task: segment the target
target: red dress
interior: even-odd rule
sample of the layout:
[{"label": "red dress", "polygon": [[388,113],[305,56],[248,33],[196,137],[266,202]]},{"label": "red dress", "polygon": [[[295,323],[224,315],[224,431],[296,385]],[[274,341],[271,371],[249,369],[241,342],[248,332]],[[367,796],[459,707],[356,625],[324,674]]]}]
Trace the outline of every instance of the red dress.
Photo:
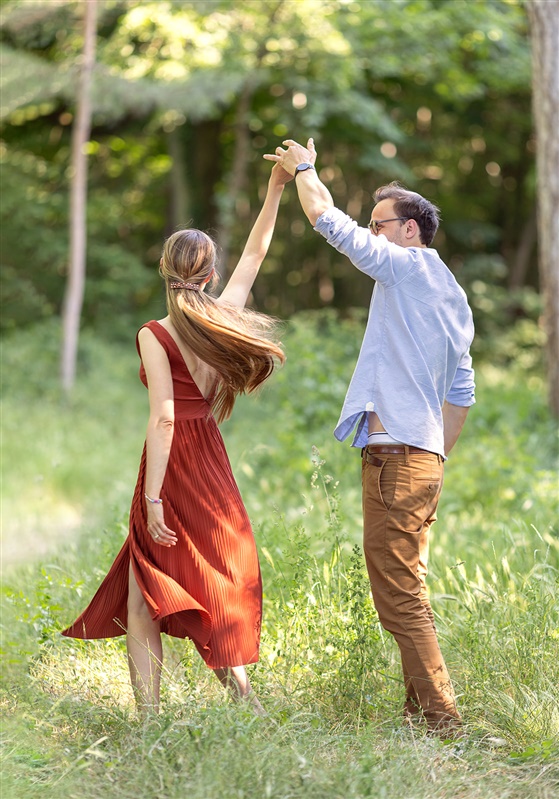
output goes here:
[{"label": "red dress", "polygon": [[[129,561],[153,619],[159,619],[161,631],[179,638],[191,638],[207,665],[213,668],[243,665],[258,661],[262,604],[262,590],[259,563],[251,526],[234,478],[222,438],[208,402],[199,391],[172,336],[156,320],[146,323],[167,353],[173,380],[175,415],[174,436],[161,492],[166,525],[177,534],[177,544],[169,548],[158,545],[148,533],[144,492],[146,452],[144,448],[130,514],[129,534],[115,561],[89,605],[74,623],[61,634],[86,639],[115,637],[126,632]],[[143,364],[140,369],[140,379],[147,386]]]}]

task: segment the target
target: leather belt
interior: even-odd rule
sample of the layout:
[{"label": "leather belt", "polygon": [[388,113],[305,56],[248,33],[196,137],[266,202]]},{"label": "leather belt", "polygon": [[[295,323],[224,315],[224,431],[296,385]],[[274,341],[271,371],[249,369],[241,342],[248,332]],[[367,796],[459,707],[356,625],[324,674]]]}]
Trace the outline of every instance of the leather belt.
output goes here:
[{"label": "leather belt", "polygon": [[378,455],[391,454],[406,455],[406,464],[408,454],[434,455],[441,465],[444,461],[441,455],[416,447],[404,445],[380,445],[368,445],[361,450],[362,459],[366,462],[371,464],[381,469],[387,461],[380,459],[374,456]]},{"label": "leather belt", "polygon": [[443,458],[439,455],[426,450],[411,446],[399,445],[382,445],[368,445],[362,449],[361,454],[364,461],[381,469],[383,466],[386,461],[374,456],[389,454],[406,455],[406,449],[408,454],[433,455],[437,457],[439,464],[443,462]]},{"label": "leather belt", "polygon": [[405,454],[407,448],[408,453],[419,454],[431,454],[429,451],[412,446],[396,445],[377,445],[368,445],[362,449],[363,456],[367,451],[371,454]]}]

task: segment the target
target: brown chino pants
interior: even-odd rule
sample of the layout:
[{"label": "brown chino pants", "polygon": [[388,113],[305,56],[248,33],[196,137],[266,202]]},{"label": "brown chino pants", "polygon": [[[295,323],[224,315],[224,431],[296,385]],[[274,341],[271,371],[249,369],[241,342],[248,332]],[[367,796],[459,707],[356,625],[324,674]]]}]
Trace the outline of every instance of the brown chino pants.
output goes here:
[{"label": "brown chino pants", "polygon": [[406,694],[405,715],[422,712],[428,726],[432,729],[459,721],[452,685],[438,643],[433,614],[426,591],[427,564],[430,526],[436,519],[436,510],[443,483],[443,460],[439,455],[406,447],[401,454],[381,452],[378,447],[369,446],[363,449],[362,479],[364,530],[364,550],[374,601],[382,626],[393,635],[400,649]]}]

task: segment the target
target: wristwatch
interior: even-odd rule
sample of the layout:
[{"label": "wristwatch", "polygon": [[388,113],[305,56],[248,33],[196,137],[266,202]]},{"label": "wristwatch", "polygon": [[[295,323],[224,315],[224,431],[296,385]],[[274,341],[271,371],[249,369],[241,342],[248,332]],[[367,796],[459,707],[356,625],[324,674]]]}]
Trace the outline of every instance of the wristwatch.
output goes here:
[{"label": "wristwatch", "polygon": [[298,164],[295,169],[294,178],[296,178],[300,171],[301,172],[310,169],[314,170],[315,168],[313,164],[307,162],[303,162],[303,163]]}]

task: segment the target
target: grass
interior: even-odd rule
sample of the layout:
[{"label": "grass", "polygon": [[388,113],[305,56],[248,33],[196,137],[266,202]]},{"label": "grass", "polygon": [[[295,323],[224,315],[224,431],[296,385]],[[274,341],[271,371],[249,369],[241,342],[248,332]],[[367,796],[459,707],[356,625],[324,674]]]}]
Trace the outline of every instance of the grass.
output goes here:
[{"label": "grass", "polygon": [[[557,601],[559,566],[556,429],[545,408],[543,382],[536,369],[524,373],[492,363],[478,366],[478,403],[447,466],[439,520],[434,529],[429,584],[442,645],[456,688],[469,735],[461,743],[446,743],[404,730],[399,722],[402,692],[396,646],[379,625],[371,600],[360,548],[359,454],[331,437],[359,343],[362,321],[324,315],[295,318],[286,332],[287,364],[258,398],[241,399],[224,432],[233,466],[252,520],[261,556],[265,595],[261,659],[250,675],[269,713],[262,720],[227,702],[220,687],[188,643],[167,638],[162,716],[145,724],[135,720],[122,640],[87,642],[63,640],[58,633],[83,608],[104,575],[126,533],[127,512],[143,438],[147,406],[133,346],[125,350],[83,337],[81,379],[71,405],[62,403],[56,381],[57,339],[53,328],[19,334],[4,347],[3,537],[18,540],[4,563],[2,629],[4,661],[2,679],[3,799],[167,798],[359,799],[363,797],[549,799],[559,791],[559,611]],[[18,363],[38,364],[30,375],[17,370]]]}]

